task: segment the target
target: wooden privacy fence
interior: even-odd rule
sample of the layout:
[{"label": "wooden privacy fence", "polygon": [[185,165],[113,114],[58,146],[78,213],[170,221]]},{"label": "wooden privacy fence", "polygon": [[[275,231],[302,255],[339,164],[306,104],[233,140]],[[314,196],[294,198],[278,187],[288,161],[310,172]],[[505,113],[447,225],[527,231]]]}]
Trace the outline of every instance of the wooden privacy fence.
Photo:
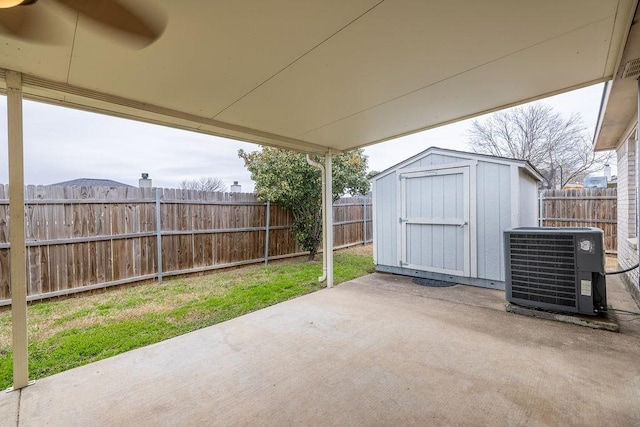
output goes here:
[{"label": "wooden privacy fence", "polygon": [[334,234],[334,248],[337,249],[346,247],[361,243],[368,243],[372,241],[373,237],[372,208],[372,200],[370,196],[368,197],[344,197],[336,201],[333,206]]},{"label": "wooden privacy fence", "polygon": [[[28,186],[26,190],[27,288],[29,301],[134,282],[254,263],[304,254],[291,233],[292,216],[280,206],[258,201],[252,193],[214,193],[189,190],[139,188]],[[340,199],[334,206],[334,247],[339,248],[371,241],[371,199],[362,197]],[[10,301],[8,224],[8,186],[0,184],[0,305],[8,305]]]},{"label": "wooden privacy fence", "polygon": [[604,230],[605,248],[608,253],[617,253],[617,193],[616,188],[590,188],[575,190],[546,190],[541,192],[539,196],[539,216],[540,226],[559,227],[597,227]]}]

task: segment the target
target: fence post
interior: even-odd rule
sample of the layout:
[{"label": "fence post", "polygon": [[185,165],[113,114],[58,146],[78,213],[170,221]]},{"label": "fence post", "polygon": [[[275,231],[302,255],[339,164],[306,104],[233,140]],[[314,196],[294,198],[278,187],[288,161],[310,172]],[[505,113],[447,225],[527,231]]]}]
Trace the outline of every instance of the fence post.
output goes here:
[{"label": "fence post", "polygon": [[363,220],[363,245],[366,245],[367,241],[366,228],[367,228],[366,224],[367,220],[366,213],[367,204],[367,200],[366,196],[362,196],[363,206],[363,216],[362,214]]},{"label": "fence post", "polygon": [[157,274],[158,279],[158,283],[162,283],[163,279],[162,260],[162,236],[161,213],[161,198],[162,188],[156,188],[155,200],[156,204],[156,227],[157,249],[157,257],[158,261],[157,266],[158,271]]},{"label": "fence post", "polygon": [[266,214],[265,235],[264,264],[266,265],[268,264],[269,248],[269,237],[270,215],[270,203],[268,200],[266,203]]},{"label": "fence post", "polygon": [[545,215],[544,210],[544,190],[543,190],[539,192],[539,227],[543,227],[544,225],[544,219]]}]

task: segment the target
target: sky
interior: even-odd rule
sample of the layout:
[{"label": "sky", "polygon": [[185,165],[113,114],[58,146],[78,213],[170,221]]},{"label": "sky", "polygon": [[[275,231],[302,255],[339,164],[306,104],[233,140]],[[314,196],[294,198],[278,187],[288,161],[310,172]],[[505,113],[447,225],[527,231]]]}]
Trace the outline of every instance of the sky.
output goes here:
[{"label": "sky", "polygon": [[[238,180],[243,191],[252,192],[254,186],[242,160],[237,155],[239,149],[254,151],[261,148],[257,145],[180,130],[29,101],[25,101],[23,109],[24,117],[24,138],[25,180],[26,184],[45,185],[80,178],[110,179],[137,186],[141,173],[148,173],[154,186],[178,188],[183,180],[211,177],[220,178],[228,187]],[[466,134],[474,118],[378,144],[365,148],[370,170],[382,171],[432,146],[470,151]],[[580,113],[584,123],[591,132],[595,129],[602,93],[603,84],[599,84],[548,98],[543,101],[565,116]],[[8,183],[7,159],[6,97],[0,97],[0,183]],[[483,120],[482,115],[475,120]]]}]

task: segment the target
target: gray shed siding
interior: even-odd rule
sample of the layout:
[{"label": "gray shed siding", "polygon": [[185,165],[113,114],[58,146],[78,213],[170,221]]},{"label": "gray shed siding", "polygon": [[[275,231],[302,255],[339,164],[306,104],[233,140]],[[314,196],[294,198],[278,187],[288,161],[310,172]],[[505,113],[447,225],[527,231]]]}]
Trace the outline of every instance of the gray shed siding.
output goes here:
[{"label": "gray shed siding", "polygon": [[537,226],[538,210],[537,200],[538,194],[538,183],[530,176],[521,169],[519,172],[520,181],[519,179],[520,191],[520,217],[518,226],[525,227],[532,227]]},{"label": "gray shed siding", "polygon": [[400,170],[414,168],[422,166],[431,166],[445,164],[450,163],[454,163],[468,160],[468,159],[457,157],[438,154],[431,154],[406,165]]},{"label": "gray shed siding", "polygon": [[[504,262],[503,231],[515,227],[536,225],[537,215],[537,179],[523,162],[499,158],[491,158],[448,150],[432,148],[386,171],[374,180],[374,249],[376,268],[381,271],[502,289],[505,281]],[[438,179],[415,179],[423,175],[414,175],[425,169],[455,163],[468,164],[470,200],[468,261],[465,276],[449,273],[454,270],[461,272],[464,259],[451,252],[465,246],[458,236],[439,236],[436,232],[439,227],[420,226],[418,221],[401,226],[399,221],[402,210],[400,189],[404,186],[406,193],[406,213],[408,218],[460,218],[456,212],[461,210],[461,200],[436,202],[443,188],[452,197],[453,184],[443,181],[443,187],[431,191],[420,183],[437,183]],[[403,186],[399,179],[400,174],[410,171],[414,174],[406,177]],[[402,228],[406,228],[407,235],[402,239],[399,233]],[[460,172],[451,172],[450,178]],[[401,241],[406,247],[400,247]],[[457,181],[463,176],[456,176]]]},{"label": "gray shed siding", "polygon": [[376,258],[377,263],[383,265],[390,265],[394,266],[398,265],[397,246],[397,227],[398,221],[397,206],[398,202],[397,197],[397,185],[398,179],[395,172],[376,180],[375,186],[375,225],[375,232],[374,239],[377,243],[375,244]]},{"label": "gray shed siding", "polygon": [[477,239],[477,266],[478,277],[492,280],[505,281],[504,268],[504,252],[502,231],[511,227],[511,169],[510,165],[482,162],[478,162],[476,183],[477,201],[476,233]]}]

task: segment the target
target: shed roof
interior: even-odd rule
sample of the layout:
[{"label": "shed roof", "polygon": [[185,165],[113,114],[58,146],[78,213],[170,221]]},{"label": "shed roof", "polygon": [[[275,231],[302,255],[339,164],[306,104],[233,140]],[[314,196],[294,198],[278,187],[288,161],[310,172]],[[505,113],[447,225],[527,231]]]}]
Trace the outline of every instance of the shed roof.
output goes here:
[{"label": "shed roof", "polygon": [[374,176],[370,179],[376,179],[425,157],[431,154],[440,154],[464,158],[472,160],[479,160],[487,162],[504,164],[515,165],[523,169],[533,177],[536,181],[543,181],[543,176],[531,163],[525,160],[514,159],[484,154],[467,152],[436,147],[430,147],[425,150],[399,163],[388,168]]},{"label": "shed roof", "polygon": [[[505,0],[464,1],[358,0],[287,0],[276,2],[249,0],[239,2],[148,0],[119,0],[135,8],[167,15],[167,26],[159,40],[139,51],[130,48],[92,23],[91,19],[46,0],[30,6],[18,6],[26,13],[36,13],[56,30],[57,43],[30,42],[0,34],[0,68],[23,73],[23,94],[27,98],[252,142],[317,153],[357,148],[610,79],[614,74],[637,0],[543,0],[524,2]],[[5,90],[5,73],[0,69],[0,90]]]}]

